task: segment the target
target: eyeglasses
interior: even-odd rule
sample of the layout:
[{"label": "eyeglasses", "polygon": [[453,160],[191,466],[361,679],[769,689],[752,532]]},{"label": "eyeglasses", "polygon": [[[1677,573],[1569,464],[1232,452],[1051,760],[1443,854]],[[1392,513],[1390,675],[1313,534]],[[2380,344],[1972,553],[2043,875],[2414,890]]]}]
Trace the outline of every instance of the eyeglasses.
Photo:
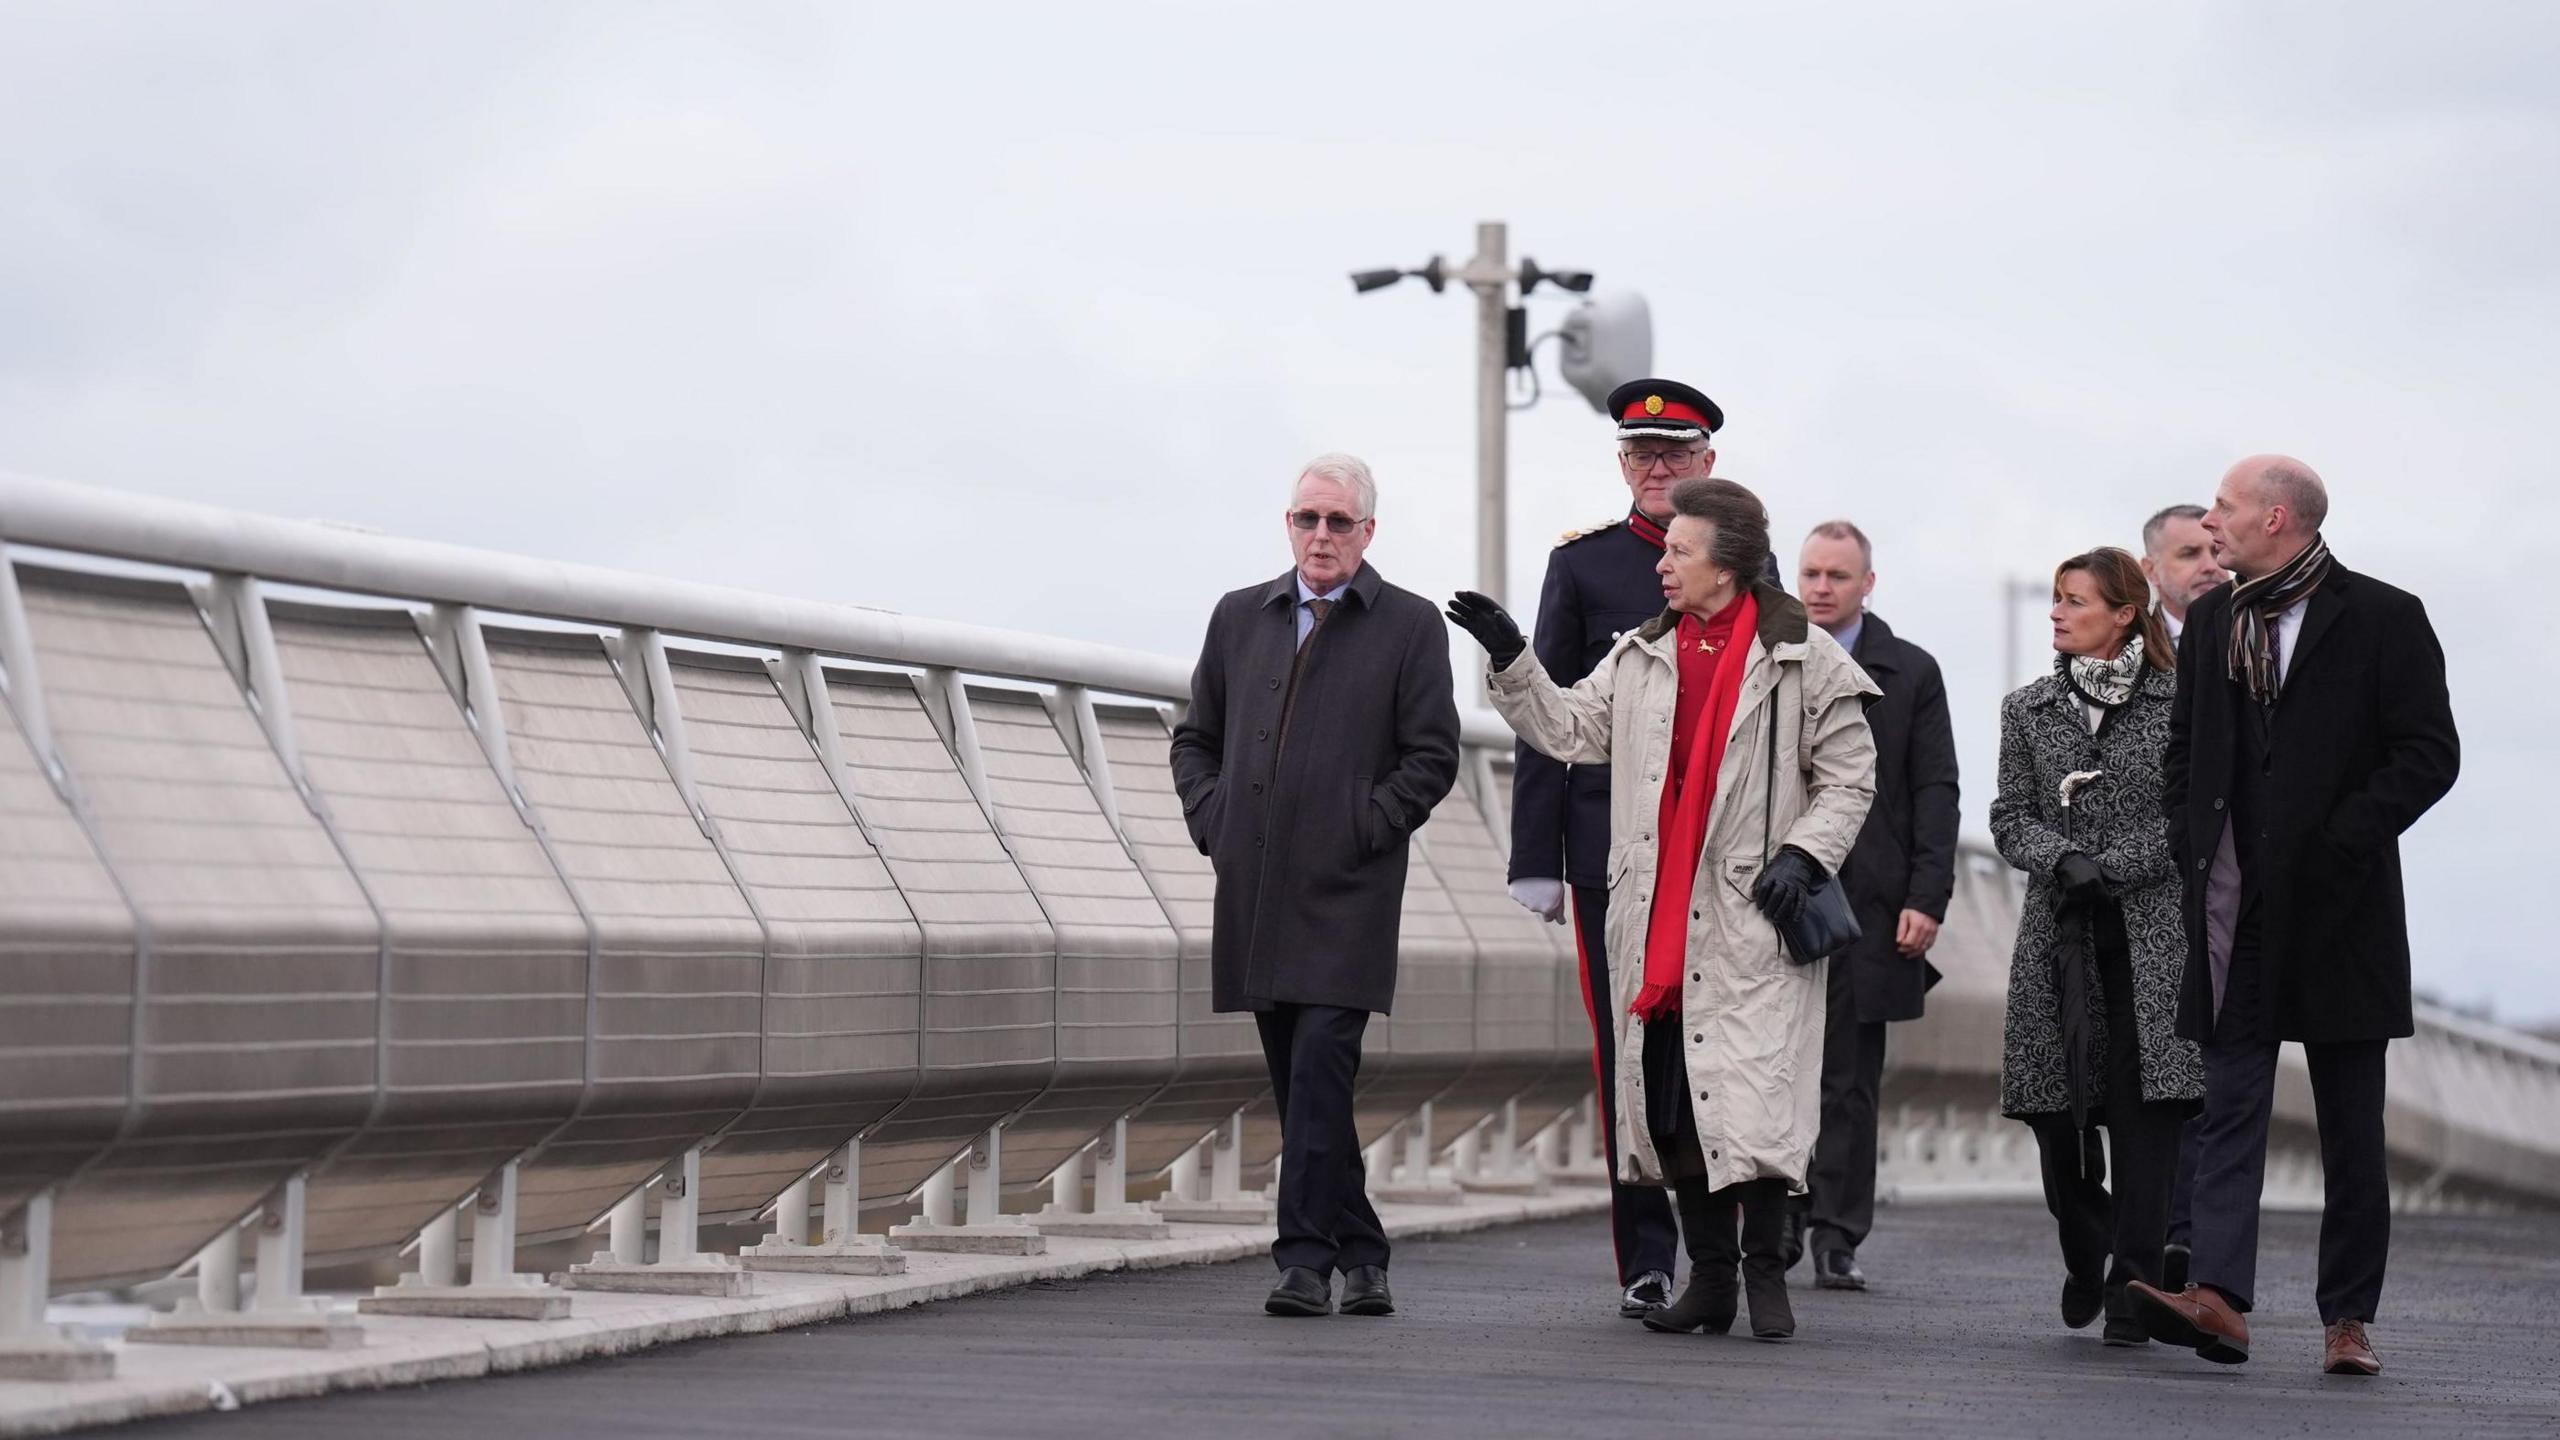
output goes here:
[{"label": "eyeglasses", "polygon": [[1295,528],[1301,531],[1314,531],[1320,522],[1333,535],[1347,535],[1366,520],[1335,513],[1324,513],[1309,509],[1300,509],[1290,513],[1288,517]]},{"label": "eyeglasses", "polygon": [[1647,450],[1627,449],[1620,452],[1622,463],[1641,472],[1650,471],[1657,462],[1663,464],[1674,474],[1686,474],[1697,464],[1702,452],[1690,449],[1668,450]]}]

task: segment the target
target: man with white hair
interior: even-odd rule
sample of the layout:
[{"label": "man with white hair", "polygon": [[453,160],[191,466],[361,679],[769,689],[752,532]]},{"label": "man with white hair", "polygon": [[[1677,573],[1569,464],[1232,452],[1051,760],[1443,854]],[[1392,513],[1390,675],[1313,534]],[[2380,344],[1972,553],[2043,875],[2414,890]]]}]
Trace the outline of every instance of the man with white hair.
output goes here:
[{"label": "man with white hair", "polygon": [[1333,1311],[1332,1273],[1342,1272],[1344,1314],[1391,1315],[1387,1239],[1368,1197],[1351,1102],[1368,1017],[1392,1008],[1409,839],[1453,785],[1460,750],[1446,633],[1435,604],[1387,583],[1363,558],[1376,530],[1376,489],[1367,465],[1352,455],[1325,454],[1303,467],[1283,519],[1295,562],[1281,577],[1228,593],[1216,604],[1193,678],[1191,707],[1172,735],[1172,768],[1190,836],[1216,869],[1212,948],[1213,1008],[1254,1012],[1283,1126],[1274,1259],[1282,1275],[1264,1305],[1271,1315],[1316,1316]]},{"label": "man with white hair", "polygon": [[2186,875],[2187,961],[2176,1032],[2203,1045],[2206,1088],[2193,1193],[2189,1283],[2175,1293],[2138,1281],[2127,1286],[2152,1336],[2225,1364],[2248,1359],[2260,1203],[2280,1044],[2301,1042],[2315,1100],[2325,1189],[2315,1298],[2326,1329],[2321,1366],[2328,1374],[2375,1375],[2381,1368],[2367,1333],[2382,1294],[2390,1225],[2384,1122],[2387,1041],[2413,1034],[2410,960],[2397,838],[2453,785],[2460,760],[2442,650],[2418,598],[2337,563],[2321,533],[2329,499],[2319,476],[2297,459],[2260,454],[2231,467],[2203,524],[2237,583],[2207,592],[2187,614],[2163,775],[2171,847]]}]

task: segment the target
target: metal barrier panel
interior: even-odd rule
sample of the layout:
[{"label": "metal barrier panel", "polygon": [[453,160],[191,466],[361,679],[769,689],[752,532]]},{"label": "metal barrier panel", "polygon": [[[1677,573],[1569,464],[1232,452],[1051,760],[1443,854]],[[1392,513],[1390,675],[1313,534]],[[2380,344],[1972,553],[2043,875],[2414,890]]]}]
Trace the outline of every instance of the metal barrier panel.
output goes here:
[{"label": "metal barrier panel", "polygon": [[1056,1067],[1056,942],[1048,921],[935,726],[914,681],[902,674],[829,668],[826,685],[855,806],[921,929],[925,947],[921,1083],[915,1096],[865,1138],[860,1181],[866,1202],[901,1200],[982,1134],[1046,1091]]},{"label": "metal barrier panel", "polygon": [[764,1015],[763,1078],[752,1103],[701,1159],[702,1212],[707,1219],[752,1214],[848,1140],[879,1123],[914,1093],[920,1080],[919,1038],[923,937],[914,917],[762,662],[752,658],[672,650],[668,656],[700,803],[718,828],[722,851],[767,927],[769,951]]},{"label": "metal barrier panel", "polygon": [[1376,1017],[1369,1028],[1361,1079],[1355,1093],[1355,1118],[1363,1145],[1373,1144],[1420,1106],[1450,1092],[1469,1073],[1474,1057],[1475,948],[1428,853],[1426,836],[1434,834],[1434,820],[1414,829],[1400,919],[1398,984],[1393,1015]]},{"label": "metal barrier panel", "polygon": [[1038,898],[1057,939],[1057,1074],[1048,1091],[1007,1125],[1003,1149],[1005,1179],[1018,1186],[1040,1181],[1119,1118],[1140,1108],[1175,1078],[1179,939],[1039,696],[1022,691],[970,685],[966,696],[985,772],[989,805],[1007,847]]},{"label": "metal barrier panel", "polygon": [[582,1109],[520,1171],[519,1228],[527,1241],[574,1235],[666,1164],[728,1123],[751,1100],[760,1075],[763,934],[755,916],[669,774],[597,636],[489,628],[482,632],[500,699],[513,774],[595,936],[589,993],[589,1081]]},{"label": "metal barrier panel", "polygon": [[[1553,1031],[1551,1041],[1557,1067],[1538,1089],[1522,1097],[1522,1134],[1533,1133],[1582,1103],[1596,1088],[1596,1051],[1591,1004],[1568,888],[1566,924],[1539,923],[1539,929],[1558,959],[1553,979]],[[1515,776],[1513,751],[1507,747],[1481,748],[1485,819],[1504,861],[1507,897],[1508,853],[1511,840],[1511,793]]]},{"label": "metal barrier panel", "polygon": [[515,807],[463,719],[407,611],[267,602],[273,640],[301,767],[382,919],[388,956],[382,1014],[382,1099],[374,1121],[308,1184],[306,1252],[316,1260],[395,1248],[505,1162],[539,1143],[576,1110],[585,1072],[588,928],[538,840]]},{"label": "metal barrier panel", "polygon": [[1133,1120],[1129,1133],[1129,1169],[1133,1175],[1150,1175],[1168,1166],[1236,1112],[1269,1094],[1268,1073],[1251,1013],[1213,1011],[1211,950],[1215,875],[1211,862],[1192,845],[1170,769],[1170,732],[1165,714],[1153,706],[1099,705],[1095,707],[1122,834],[1177,932],[1181,944],[1177,1081]]},{"label": "metal barrier panel", "polygon": [[1505,855],[1463,778],[1433,814],[1424,843],[1459,919],[1475,945],[1474,1065],[1464,1082],[1435,1102],[1434,1140],[1453,1142],[1466,1130],[1516,1098],[1553,1099],[1556,1111],[1574,1102],[1588,1086],[1589,1069],[1561,1062],[1555,1048],[1558,953],[1542,930],[1551,928],[1508,896]]},{"label": "metal barrier panel", "polygon": [[1883,1105],[1952,1103],[1996,1106],[2011,955],[2017,931],[2019,886],[2006,862],[1985,848],[1966,845],[1956,855],[1954,892],[1930,959],[1944,977],[1929,993],[1923,1019],[1893,1025]]},{"label": "metal barrier panel", "polygon": [[[6,1216],[42,1188],[64,1181],[111,1142],[128,1109],[133,1061],[131,1028],[136,974],[134,920],[109,872],[7,708],[0,706],[0,997],[0,1168],[0,1216]],[[13,678],[13,686],[34,684],[29,675]]]},{"label": "metal barrier panel", "polygon": [[53,1273],[58,1284],[158,1276],[183,1261],[292,1174],[319,1161],[363,1123],[374,1102],[380,938],[373,909],[249,709],[187,592],[176,584],[21,567],[18,571],[56,743],[86,806],[84,817],[146,928],[138,998],[137,1117],[113,1147],[66,1188],[55,1219]]}]

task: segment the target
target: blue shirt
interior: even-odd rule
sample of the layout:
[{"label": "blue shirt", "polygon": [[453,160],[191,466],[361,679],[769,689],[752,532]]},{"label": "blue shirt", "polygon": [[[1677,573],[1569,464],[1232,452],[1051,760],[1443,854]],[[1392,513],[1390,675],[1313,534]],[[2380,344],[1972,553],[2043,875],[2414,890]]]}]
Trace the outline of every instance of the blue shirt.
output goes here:
[{"label": "blue shirt", "polygon": [[1321,595],[1310,590],[1302,575],[1294,576],[1298,599],[1295,609],[1296,643],[1303,646],[1315,622],[1314,614],[1306,602],[1313,599],[1321,599],[1337,603],[1347,591],[1349,584],[1347,580]]},{"label": "blue shirt", "polygon": [[1865,612],[1861,610],[1856,618],[1846,627],[1835,633],[1834,637],[1844,652],[1854,655],[1857,643],[1862,632]]}]

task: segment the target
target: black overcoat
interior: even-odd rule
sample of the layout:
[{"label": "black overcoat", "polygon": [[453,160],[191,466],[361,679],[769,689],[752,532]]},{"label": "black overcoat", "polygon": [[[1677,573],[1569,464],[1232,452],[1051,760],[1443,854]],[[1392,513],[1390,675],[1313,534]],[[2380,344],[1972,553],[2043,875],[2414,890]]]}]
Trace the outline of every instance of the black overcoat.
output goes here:
[{"label": "black overcoat", "polygon": [[1294,573],[1223,596],[1213,613],[1193,679],[1191,708],[1173,730],[1172,767],[1191,836],[1217,872],[1213,928],[1213,1004],[1216,1011],[1261,1010],[1283,1003],[1332,1005],[1386,1014],[1392,1008],[1409,839],[1452,786],[1460,754],[1446,625],[1433,603],[1389,584],[1365,562],[1308,649],[1281,745],[1296,638],[1297,592]]},{"label": "black overcoat", "polygon": [[[2335,565],[2308,601],[2270,724],[2262,835],[2258,842],[2264,994],[2272,1039],[2324,1042],[2397,1038],[2413,1034],[2410,961],[2397,837],[2451,788],[2459,768],[2459,741],[2450,707],[2443,652],[2419,599],[2382,582]],[[2228,677],[2230,585],[2197,600],[2182,635],[2163,786],[2176,856],[2186,879],[2184,914],[2188,954],[2178,1013],[2179,1034],[2202,1041],[2211,1033],[2213,1006],[2205,918],[2209,873],[2228,813],[2239,725],[2261,723],[2244,688]]]},{"label": "black overcoat", "polygon": [[1896,636],[1881,616],[1865,616],[1851,655],[1883,692],[1869,701],[1866,714],[1876,749],[1875,799],[1840,876],[1861,927],[1861,938],[1833,964],[1848,965],[1857,1017],[1862,1022],[1911,1020],[1922,1016],[1932,967],[1901,953],[1894,942],[1901,912],[1909,908],[1942,922],[1951,896],[1960,819],[1957,757],[1943,681],[1937,663],[1926,651]]}]

